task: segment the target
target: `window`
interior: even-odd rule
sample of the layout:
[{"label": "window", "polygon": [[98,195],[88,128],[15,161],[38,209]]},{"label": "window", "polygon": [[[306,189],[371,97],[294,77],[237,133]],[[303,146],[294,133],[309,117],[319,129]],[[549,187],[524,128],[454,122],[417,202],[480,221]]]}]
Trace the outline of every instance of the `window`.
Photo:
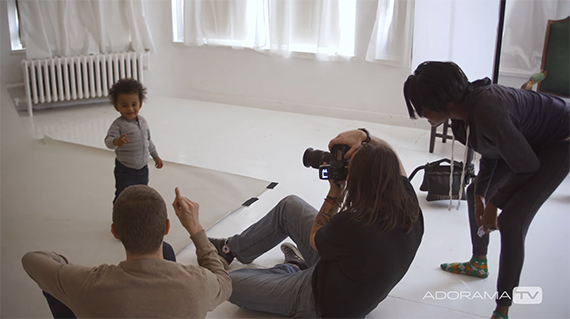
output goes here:
[{"label": "window", "polygon": [[17,0],[7,0],[7,10],[9,27],[11,43],[11,47],[12,51],[23,50],[24,48],[20,36],[19,22],[19,18],[17,6]]},{"label": "window", "polygon": [[356,0],[242,0],[238,1],[224,0],[201,1],[191,0],[172,0],[173,40],[190,45],[219,45],[253,49],[261,51],[267,51],[287,56],[294,52],[312,53],[322,56],[344,56],[349,57],[354,55]]}]

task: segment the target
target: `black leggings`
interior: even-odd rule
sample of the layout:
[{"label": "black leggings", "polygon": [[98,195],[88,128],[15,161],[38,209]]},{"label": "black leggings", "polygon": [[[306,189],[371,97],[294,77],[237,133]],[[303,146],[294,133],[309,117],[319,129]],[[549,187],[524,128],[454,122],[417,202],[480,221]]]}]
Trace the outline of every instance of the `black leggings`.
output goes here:
[{"label": "black leggings", "polygon": [[[48,303],[50,309],[54,318],[58,319],[59,318],[77,318],[73,311],[60,301],[51,295],[43,291],[42,291]],[[174,251],[171,245],[166,242],[163,242],[163,257],[164,259],[176,262],[176,259]]]},{"label": "black leggings", "polygon": [[[524,260],[524,246],[526,234],[535,215],[542,205],[556,189],[569,173],[570,141],[565,141],[547,147],[541,150],[536,154],[540,162],[540,169],[513,194],[503,208],[498,218],[498,224],[501,237],[501,248],[497,291],[499,297],[506,292],[512,299],[514,287],[518,286]],[[468,208],[472,242],[474,255],[486,255],[489,242],[489,234],[480,238],[477,234],[478,227],[475,220],[474,197],[474,187],[472,183],[467,190]],[[491,198],[510,173],[510,169],[502,159],[497,165],[486,198]],[[500,306],[510,306],[513,302],[509,298],[498,298],[496,303]]]}]

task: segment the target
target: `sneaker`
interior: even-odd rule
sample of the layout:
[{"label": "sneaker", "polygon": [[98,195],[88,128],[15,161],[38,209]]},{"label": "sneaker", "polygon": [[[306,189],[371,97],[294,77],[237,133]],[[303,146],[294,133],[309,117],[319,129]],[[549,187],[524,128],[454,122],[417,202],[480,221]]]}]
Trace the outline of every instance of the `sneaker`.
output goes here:
[{"label": "sneaker", "polygon": [[208,239],[215,247],[221,260],[224,265],[225,269],[228,269],[229,265],[233,260],[235,257],[233,253],[231,252],[227,238],[212,238],[208,237]]},{"label": "sneaker", "polygon": [[284,254],[285,259],[285,263],[293,264],[293,265],[297,266],[300,270],[304,270],[308,268],[308,266],[297,247],[294,245],[290,243],[284,243],[280,246],[281,250]]}]

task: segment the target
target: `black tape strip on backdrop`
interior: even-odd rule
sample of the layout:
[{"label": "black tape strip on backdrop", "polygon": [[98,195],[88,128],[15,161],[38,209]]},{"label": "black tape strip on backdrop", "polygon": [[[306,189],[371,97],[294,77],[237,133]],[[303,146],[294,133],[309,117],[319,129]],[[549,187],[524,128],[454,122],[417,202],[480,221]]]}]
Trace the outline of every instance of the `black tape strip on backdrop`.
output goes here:
[{"label": "black tape strip on backdrop", "polygon": [[258,200],[258,198],[257,197],[253,197],[249,199],[242,204],[242,206],[248,207],[252,204]]},{"label": "black tape strip on backdrop", "polygon": [[[258,198],[256,197],[252,197],[243,203],[242,206],[248,207],[252,204],[258,200]],[[276,182],[271,182],[267,187],[267,189],[273,189],[279,184]]]}]

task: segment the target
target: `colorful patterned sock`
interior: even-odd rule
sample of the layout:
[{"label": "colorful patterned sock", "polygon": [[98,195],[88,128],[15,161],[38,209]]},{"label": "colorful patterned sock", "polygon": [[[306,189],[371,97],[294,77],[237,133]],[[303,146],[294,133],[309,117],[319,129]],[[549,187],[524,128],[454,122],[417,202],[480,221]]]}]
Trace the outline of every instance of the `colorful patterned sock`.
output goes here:
[{"label": "colorful patterned sock", "polygon": [[492,316],[491,319],[508,319],[508,315],[506,315],[499,313],[496,311],[494,311]]},{"label": "colorful patterned sock", "polygon": [[440,265],[441,269],[448,272],[459,274],[463,274],[476,277],[483,278],[488,278],[488,273],[487,260],[478,258],[472,257],[470,261],[462,263],[445,263]]}]

